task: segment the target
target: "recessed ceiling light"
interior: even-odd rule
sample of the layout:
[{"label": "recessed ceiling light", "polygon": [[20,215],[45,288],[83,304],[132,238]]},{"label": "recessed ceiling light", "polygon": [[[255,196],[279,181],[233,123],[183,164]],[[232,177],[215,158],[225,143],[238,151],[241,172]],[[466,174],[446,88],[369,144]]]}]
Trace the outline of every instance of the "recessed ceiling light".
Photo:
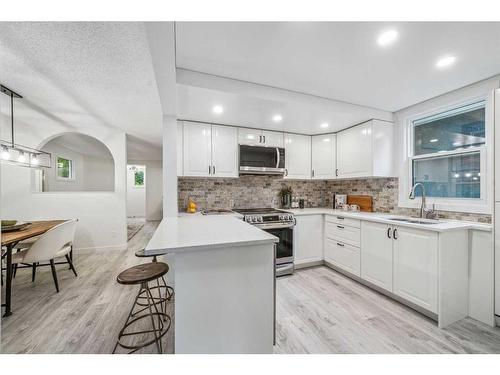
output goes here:
[{"label": "recessed ceiling light", "polygon": [[456,57],[454,56],[447,56],[440,58],[436,63],[436,67],[439,68],[444,68],[449,66],[455,63],[456,59]]},{"label": "recessed ceiling light", "polygon": [[459,173],[455,173],[454,176],[455,178],[459,178],[460,176],[460,174]]},{"label": "recessed ceiling light", "polygon": [[471,173],[465,173],[465,177],[469,178],[473,175]]},{"label": "recessed ceiling light", "polygon": [[380,34],[377,40],[378,44],[381,46],[387,46],[391,44],[396,40],[398,36],[398,32],[396,30],[392,29],[384,32]]},{"label": "recessed ceiling light", "polygon": [[278,122],[282,121],[283,117],[279,114],[277,114],[273,116],[273,121]]},{"label": "recessed ceiling light", "polygon": [[430,141],[428,142],[433,143],[438,142],[438,139],[430,139]]},{"label": "recessed ceiling light", "polygon": [[325,122],[321,124],[320,127],[325,129],[326,128],[330,127],[329,126],[329,124]]},{"label": "recessed ceiling light", "polygon": [[213,108],[213,112],[216,114],[220,114],[224,111],[222,106],[218,105],[215,105]]}]

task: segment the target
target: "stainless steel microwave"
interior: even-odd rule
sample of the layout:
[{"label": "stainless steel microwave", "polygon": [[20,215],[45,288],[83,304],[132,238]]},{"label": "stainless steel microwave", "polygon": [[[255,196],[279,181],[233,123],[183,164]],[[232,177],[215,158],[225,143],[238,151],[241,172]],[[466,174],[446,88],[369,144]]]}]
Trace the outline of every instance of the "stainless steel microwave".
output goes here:
[{"label": "stainless steel microwave", "polygon": [[259,146],[239,145],[239,174],[281,175],[285,174],[285,149],[278,147],[265,147]]}]

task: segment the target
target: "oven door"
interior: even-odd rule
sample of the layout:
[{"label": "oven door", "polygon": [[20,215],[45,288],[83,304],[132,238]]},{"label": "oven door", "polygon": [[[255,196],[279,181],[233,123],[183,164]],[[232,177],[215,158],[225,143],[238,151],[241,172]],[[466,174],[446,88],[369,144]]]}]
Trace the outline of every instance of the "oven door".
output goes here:
[{"label": "oven door", "polygon": [[294,258],[293,247],[293,223],[292,225],[281,227],[283,228],[267,228],[259,226],[262,229],[271,234],[279,238],[279,242],[277,243],[276,258],[276,264],[293,263]]}]

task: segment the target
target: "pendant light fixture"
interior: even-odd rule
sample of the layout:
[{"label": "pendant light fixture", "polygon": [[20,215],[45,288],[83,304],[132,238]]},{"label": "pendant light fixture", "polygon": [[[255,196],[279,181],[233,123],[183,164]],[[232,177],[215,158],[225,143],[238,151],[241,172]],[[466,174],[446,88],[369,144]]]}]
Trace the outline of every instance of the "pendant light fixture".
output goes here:
[{"label": "pendant light fixture", "polygon": [[10,97],[11,130],[11,141],[0,140],[0,144],[1,150],[0,154],[2,162],[26,167],[37,168],[51,168],[51,153],[21,145],[15,143],[14,124],[14,99],[22,99],[22,96],[10,89],[2,85],[0,85],[1,92]]}]

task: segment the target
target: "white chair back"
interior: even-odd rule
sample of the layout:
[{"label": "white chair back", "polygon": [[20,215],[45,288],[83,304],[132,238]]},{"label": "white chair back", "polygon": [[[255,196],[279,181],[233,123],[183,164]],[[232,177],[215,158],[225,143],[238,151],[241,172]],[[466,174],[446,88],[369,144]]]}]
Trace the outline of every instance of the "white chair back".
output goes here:
[{"label": "white chair back", "polygon": [[52,228],[40,236],[40,237],[29,249],[22,262],[30,263],[48,261],[55,258],[54,257],[64,246],[69,245],[73,242],[76,228],[77,220],[73,219],[62,223]]}]

